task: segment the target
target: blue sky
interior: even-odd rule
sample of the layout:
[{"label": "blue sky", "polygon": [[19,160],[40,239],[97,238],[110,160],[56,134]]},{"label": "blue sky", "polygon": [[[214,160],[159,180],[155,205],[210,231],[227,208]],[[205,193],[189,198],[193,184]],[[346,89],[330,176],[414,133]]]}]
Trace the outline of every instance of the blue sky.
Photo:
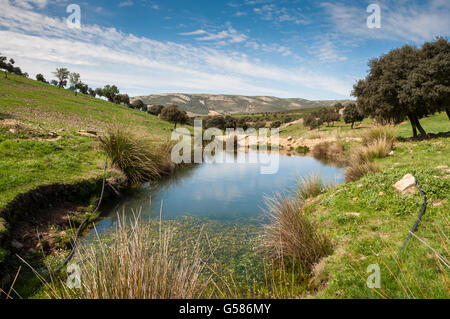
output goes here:
[{"label": "blue sky", "polygon": [[[265,95],[314,99],[335,99],[348,98],[355,80],[366,75],[368,60],[408,43],[418,45],[439,35],[448,36],[450,28],[450,0],[410,1],[334,1],[208,0],[183,1],[157,0],[98,0],[94,1],[58,0],[0,0],[0,53],[14,57],[19,65],[32,76],[41,72],[49,80],[55,67],[66,67],[81,74],[82,80],[94,88],[108,83],[115,84],[125,93],[137,95],[176,92],[257,95]],[[377,3],[381,9],[381,29],[369,29],[365,23],[369,14],[365,11],[370,3]],[[68,29],[66,7],[72,3],[81,7],[81,29]]]}]

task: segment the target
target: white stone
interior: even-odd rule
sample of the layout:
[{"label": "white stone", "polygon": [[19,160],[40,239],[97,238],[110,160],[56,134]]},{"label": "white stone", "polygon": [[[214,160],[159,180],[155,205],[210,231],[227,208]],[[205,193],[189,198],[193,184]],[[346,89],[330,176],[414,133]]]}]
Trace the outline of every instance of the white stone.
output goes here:
[{"label": "white stone", "polygon": [[414,176],[410,174],[407,174],[400,180],[395,184],[393,186],[396,190],[402,193],[413,192],[415,192],[416,188],[415,189],[416,184],[416,180]]}]

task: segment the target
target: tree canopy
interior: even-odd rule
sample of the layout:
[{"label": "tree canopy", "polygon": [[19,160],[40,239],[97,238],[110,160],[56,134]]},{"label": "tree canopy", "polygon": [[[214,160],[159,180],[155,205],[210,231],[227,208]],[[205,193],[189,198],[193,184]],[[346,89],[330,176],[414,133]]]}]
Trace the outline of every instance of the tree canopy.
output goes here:
[{"label": "tree canopy", "polygon": [[351,129],[353,129],[354,125],[355,122],[359,122],[363,121],[364,117],[358,110],[355,103],[350,103],[345,107],[343,117],[346,124],[350,124],[351,122]]},{"label": "tree canopy", "polygon": [[119,90],[115,85],[106,85],[103,89],[102,93],[104,97],[106,97],[110,102],[114,102],[114,97],[119,94],[120,91]]},{"label": "tree canopy", "polygon": [[36,80],[40,82],[47,83],[47,82],[45,78],[42,74],[37,74],[36,76]]},{"label": "tree canopy", "polygon": [[164,106],[162,105],[153,105],[148,111],[148,113],[153,114],[151,115],[159,116],[164,108]]},{"label": "tree canopy", "polygon": [[58,82],[58,87],[63,88],[67,85],[67,81],[70,73],[68,69],[64,68],[57,68],[55,72],[53,72],[53,75],[57,78]]}]

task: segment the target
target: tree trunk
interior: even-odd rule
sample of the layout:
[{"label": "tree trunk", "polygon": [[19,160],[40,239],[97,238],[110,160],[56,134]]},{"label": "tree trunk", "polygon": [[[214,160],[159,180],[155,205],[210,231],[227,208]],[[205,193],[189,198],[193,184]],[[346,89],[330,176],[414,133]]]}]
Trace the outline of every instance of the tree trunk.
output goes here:
[{"label": "tree trunk", "polygon": [[448,106],[446,109],[446,113],[450,121],[450,109]]},{"label": "tree trunk", "polygon": [[416,122],[415,121],[413,116],[412,115],[408,115],[409,120],[410,120],[413,132],[413,138],[416,138],[417,136]]},{"label": "tree trunk", "polygon": [[354,122],[352,122],[351,127],[352,130],[354,127]]},{"label": "tree trunk", "polygon": [[174,125],[174,130],[176,130],[177,124],[177,122],[175,122]]},{"label": "tree trunk", "polygon": [[416,125],[421,135],[426,136],[427,134],[426,132],[421,125],[418,118],[416,116],[415,121],[416,119]]}]

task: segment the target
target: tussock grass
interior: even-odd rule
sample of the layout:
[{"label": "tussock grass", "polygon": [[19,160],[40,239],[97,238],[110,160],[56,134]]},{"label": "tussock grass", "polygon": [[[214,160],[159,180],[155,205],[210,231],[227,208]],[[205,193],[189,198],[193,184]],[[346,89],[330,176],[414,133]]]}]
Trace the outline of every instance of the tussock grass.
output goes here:
[{"label": "tussock grass", "polygon": [[175,167],[170,159],[170,152],[171,146],[168,144],[162,144],[158,145],[144,136],[137,136],[130,132],[117,128],[109,130],[108,134],[100,139],[100,148],[109,155],[112,165],[122,171],[131,184],[137,184],[158,178],[164,173],[170,172]]},{"label": "tussock grass", "polygon": [[174,233],[172,228],[158,230],[150,224],[140,223],[140,218],[136,217],[133,221],[126,221],[124,217],[117,219],[117,226],[109,240],[99,240],[97,244],[88,246],[81,245],[76,261],[81,273],[81,289],[70,289],[65,282],[54,281],[47,285],[46,293],[49,298],[56,299],[184,299],[200,298],[209,284],[209,278],[202,276],[205,265],[203,261],[203,254],[199,247],[198,243],[192,249],[178,248],[173,250],[172,241]]},{"label": "tussock grass", "polygon": [[372,144],[377,141],[381,140],[385,140],[387,142],[392,144],[395,142],[396,138],[396,131],[394,127],[390,126],[376,126],[367,130],[363,133],[362,138],[363,144],[368,145]]},{"label": "tussock grass", "polygon": [[334,185],[330,184],[325,184],[320,175],[316,174],[310,174],[312,175],[301,176],[297,181],[297,188],[298,186],[297,194],[300,199],[304,200],[315,197],[329,190]]},{"label": "tussock grass", "polygon": [[265,226],[264,233],[262,240],[261,249],[271,260],[285,262],[293,261],[303,266],[306,271],[311,271],[312,267],[316,263],[323,257],[331,253],[331,244],[329,240],[319,232],[316,225],[305,216],[302,206],[302,201],[276,196],[278,197],[267,199],[268,215],[270,222]]},{"label": "tussock grass", "polygon": [[326,141],[315,145],[312,150],[312,154],[314,158],[321,160],[330,160],[336,162],[342,163],[346,162],[346,157],[345,150],[343,142],[339,141]]},{"label": "tussock grass", "polygon": [[350,156],[350,163],[345,172],[346,182],[353,182],[358,180],[370,172],[374,173],[379,171],[379,167],[372,162],[376,159],[379,159],[387,157],[393,147],[395,139],[395,132],[394,128],[387,126],[379,126],[368,130],[363,136],[363,140],[364,146],[355,149]]},{"label": "tussock grass", "polygon": [[347,183],[356,181],[363,177],[364,176],[369,173],[375,173],[379,171],[379,169],[377,165],[371,162],[367,162],[359,163],[355,162],[348,166],[345,172],[345,178]]}]

